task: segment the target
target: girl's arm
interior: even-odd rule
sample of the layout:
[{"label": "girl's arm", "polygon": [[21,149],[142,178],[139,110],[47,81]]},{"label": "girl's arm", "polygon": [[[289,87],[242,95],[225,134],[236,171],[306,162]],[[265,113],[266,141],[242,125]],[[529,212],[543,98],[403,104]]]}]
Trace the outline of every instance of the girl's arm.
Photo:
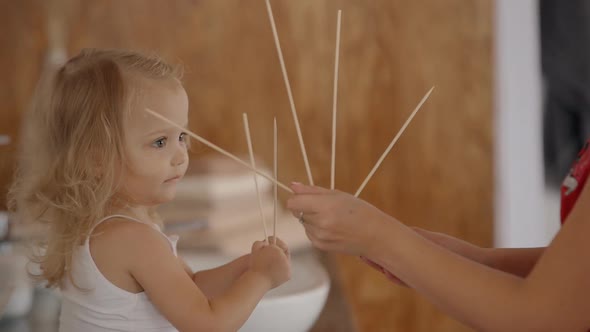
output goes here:
[{"label": "girl's arm", "polygon": [[129,266],[129,273],[141,286],[157,309],[180,331],[236,331],[243,325],[265,293],[278,284],[276,280],[287,281],[282,274],[288,270],[288,261],[282,249],[275,246],[267,246],[259,249],[251,257],[263,258],[256,262],[267,262],[244,272],[228,287],[224,293],[212,299],[208,299],[186,272],[182,263],[173,253],[168,242],[156,231],[145,225],[133,222],[120,222],[117,231],[113,233],[113,243],[124,243],[124,247],[119,251]]},{"label": "girl's arm", "polygon": [[224,265],[211,269],[198,271],[194,273],[192,271],[185,261],[180,258],[184,268],[191,277],[194,282],[204,294],[207,298],[211,299],[217,297],[227,291],[227,290],[242,274],[248,270],[249,264],[250,254],[246,254]]},{"label": "girl's arm", "polygon": [[590,328],[590,260],[590,242],[587,238],[590,234],[590,186],[586,186],[578,202],[561,231],[543,253],[530,273],[524,278],[487,267],[449,251],[426,239],[399,222],[380,223],[381,227],[371,251],[367,254],[369,258],[391,271],[446,312],[478,330],[491,331],[584,331]]}]

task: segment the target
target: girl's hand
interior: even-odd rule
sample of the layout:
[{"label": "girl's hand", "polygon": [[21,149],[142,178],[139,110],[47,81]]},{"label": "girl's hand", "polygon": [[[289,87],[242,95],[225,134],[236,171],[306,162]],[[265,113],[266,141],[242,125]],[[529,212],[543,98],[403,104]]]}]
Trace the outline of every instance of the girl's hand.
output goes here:
[{"label": "girl's hand", "polygon": [[[264,276],[269,282],[269,288],[271,289],[279,286],[289,280],[291,276],[291,271],[289,254],[288,249],[284,243],[277,239],[277,245],[272,244],[268,244],[264,241],[257,241],[253,244],[250,259],[250,270]],[[278,245],[280,243],[285,247],[283,248]]]},{"label": "girl's hand", "polygon": [[290,257],[290,251],[286,243],[279,238],[277,236],[276,238],[273,236],[269,236],[267,240],[268,243],[270,244],[274,244],[283,250],[283,251],[287,257]]}]

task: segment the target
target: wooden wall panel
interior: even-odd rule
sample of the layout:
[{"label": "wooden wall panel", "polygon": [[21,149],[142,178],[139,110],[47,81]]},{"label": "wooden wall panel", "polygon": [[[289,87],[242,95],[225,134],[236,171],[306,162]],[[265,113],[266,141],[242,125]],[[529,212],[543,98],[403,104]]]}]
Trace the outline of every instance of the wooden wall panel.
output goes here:
[{"label": "wooden wall panel", "polygon": [[[449,233],[480,245],[490,245],[492,241],[492,80],[491,76],[492,0],[353,1],[273,0],[273,8],[313,173],[316,183],[329,186],[332,85],[336,11],[343,8],[336,185],[340,190],[354,192],[422,96],[433,84],[435,91],[364,191],[361,197],[409,224]],[[169,58],[181,60],[186,66],[185,84],[191,104],[191,129],[234,153],[247,153],[240,113],[249,113],[255,151],[269,164],[272,151],[272,117],[276,115],[279,123],[279,169],[283,183],[307,180],[263,0],[91,1],[71,1],[67,44],[71,55],[84,47],[111,47],[153,50]],[[442,314],[414,292],[391,285],[381,276],[361,264],[353,257],[337,257],[343,280],[360,331],[464,331],[469,330]],[[20,2],[1,2],[0,18],[3,26],[0,65],[6,86],[0,90],[0,131],[14,132],[37,77],[46,42],[41,0],[29,0]],[[13,152],[0,149],[2,161],[1,185],[7,184]],[[211,152],[207,148],[197,145],[195,157]]]},{"label": "wooden wall panel", "polygon": [[[42,57],[42,52],[46,44],[44,29],[44,21],[43,12],[38,9],[38,1],[25,0],[23,1],[0,1],[0,62],[0,76],[2,77],[0,85],[0,135],[9,135],[15,143],[20,121],[20,113],[27,107],[39,73]],[[0,210],[5,206],[6,191],[12,177],[12,171],[15,158],[16,144],[5,146],[0,146]]]}]

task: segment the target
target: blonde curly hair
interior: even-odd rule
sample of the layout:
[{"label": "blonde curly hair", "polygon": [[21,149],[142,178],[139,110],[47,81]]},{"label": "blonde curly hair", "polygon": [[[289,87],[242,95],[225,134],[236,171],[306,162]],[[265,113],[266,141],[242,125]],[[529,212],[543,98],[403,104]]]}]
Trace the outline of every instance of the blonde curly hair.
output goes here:
[{"label": "blonde curly hair", "polygon": [[182,73],[179,66],[172,66],[158,57],[130,51],[85,49],[62,66],[41,79],[36,90],[33,106],[25,116],[21,140],[22,144],[14,180],[8,194],[9,207],[19,221],[41,223],[47,228],[40,249],[32,253],[32,260],[41,265],[41,275],[32,275],[39,280],[46,280],[48,287],[59,286],[65,275],[71,277],[70,270],[73,249],[87,238],[95,222],[107,215],[119,186],[119,180],[115,171],[125,165],[123,124],[139,88],[136,83],[138,79],[180,79]]}]

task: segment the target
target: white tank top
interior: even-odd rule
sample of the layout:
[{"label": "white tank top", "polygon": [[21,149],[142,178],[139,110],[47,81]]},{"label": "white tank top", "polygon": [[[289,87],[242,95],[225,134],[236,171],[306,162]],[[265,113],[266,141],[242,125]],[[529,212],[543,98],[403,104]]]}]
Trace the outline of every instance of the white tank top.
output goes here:
[{"label": "white tank top", "polygon": [[[100,272],[91,255],[88,237],[83,244],[74,250],[72,258],[72,274],[74,281],[82,290],[75,287],[69,278],[65,278],[61,288],[62,302],[59,332],[66,332],[82,331],[87,332],[122,331],[163,331],[168,332],[177,331],[155,307],[147,296],[145,292],[133,293],[122,289],[113,284]],[[100,220],[94,227],[106,220],[116,217],[123,218],[152,226],[168,240],[175,255],[178,236],[174,235],[169,237],[162,233],[157,225],[145,222],[123,215],[113,215]]]}]

